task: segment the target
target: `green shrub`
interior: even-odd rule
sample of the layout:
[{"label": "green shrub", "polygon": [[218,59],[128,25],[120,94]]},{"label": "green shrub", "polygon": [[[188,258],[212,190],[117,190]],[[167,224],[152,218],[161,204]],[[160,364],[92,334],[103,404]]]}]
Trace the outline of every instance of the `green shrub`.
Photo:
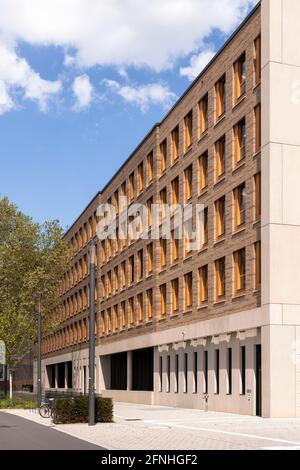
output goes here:
[{"label": "green shrub", "polygon": [[[54,410],[54,423],[57,424],[84,423],[88,423],[88,415],[89,401],[88,397],[75,397],[73,398],[59,398],[55,399]],[[95,415],[96,422],[101,422],[103,423],[112,422],[113,418],[113,404],[110,398],[97,397],[95,400]]]},{"label": "green shrub", "polygon": [[37,403],[35,401],[31,400],[26,400],[15,398],[11,399],[7,398],[2,398],[4,399],[0,399],[0,409],[32,409],[37,407]]}]

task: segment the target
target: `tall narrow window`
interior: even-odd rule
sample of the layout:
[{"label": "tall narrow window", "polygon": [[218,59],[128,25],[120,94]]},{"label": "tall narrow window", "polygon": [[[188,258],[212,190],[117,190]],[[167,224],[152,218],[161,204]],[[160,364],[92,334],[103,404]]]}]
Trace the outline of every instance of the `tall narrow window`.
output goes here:
[{"label": "tall narrow window", "polygon": [[225,296],[225,257],[224,257],[215,261],[215,288],[216,300],[222,300]]},{"label": "tall narrow window", "polygon": [[117,265],[114,269],[114,292],[117,292],[119,289],[119,272],[118,267]]},{"label": "tall narrow window", "polygon": [[148,224],[148,228],[150,228],[152,227],[153,219],[152,211],[153,203],[153,197],[152,197],[148,199],[147,204],[147,210]]},{"label": "tall narrow window", "polygon": [[120,213],[119,212],[119,193],[117,189],[114,193],[114,206],[116,214]]},{"label": "tall narrow window", "polygon": [[215,221],[216,239],[218,239],[224,235],[225,233],[225,196],[223,196],[223,197],[216,201],[215,204]]},{"label": "tall narrow window", "polygon": [[208,242],[208,209],[207,207],[200,213],[201,237],[201,242],[203,246],[206,246]]},{"label": "tall narrow window", "polygon": [[201,100],[199,103],[200,123],[199,122],[200,132],[200,136],[204,133],[205,133],[208,128],[208,94],[206,94]]},{"label": "tall narrow window", "polygon": [[218,120],[225,113],[226,109],[226,79],[225,75],[216,83],[215,87],[216,101],[216,120]]},{"label": "tall narrow window", "polygon": [[111,271],[109,271],[107,275],[108,285],[108,296],[111,296],[112,292],[112,278]]},{"label": "tall narrow window", "polygon": [[138,280],[141,280],[143,277],[144,272],[143,261],[143,250],[139,250],[138,253]]},{"label": "tall narrow window", "polygon": [[179,153],[179,126],[177,126],[172,132],[172,161],[174,162],[178,159]]},{"label": "tall narrow window", "polygon": [[188,393],[188,355],[186,352],[184,355],[184,393]]},{"label": "tall narrow window", "polygon": [[171,359],[169,354],[167,357],[167,385],[166,392],[169,393],[170,391],[170,385],[171,369],[171,363],[170,365]]},{"label": "tall narrow window", "polygon": [[198,390],[198,355],[197,350],[195,353],[194,351],[193,364],[193,369],[194,387],[193,392],[196,394]]},{"label": "tall narrow window", "polygon": [[[110,307],[107,311],[107,325],[108,333],[111,333],[112,331],[112,318],[111,311]],[[86,332],[86,327],[85,330]]]},{"label": "tall narrow window", "polygon": [[147,292],[147,316],[148,320],[151,320],[153,315],[153,293],[152,289],[148,289]]},{"label": "tall narrow window", "polygon": [[207,151],[199,157],[199,190],[202,191],[207,187],[208,181],[207,173],[208,167],[208,153]]},{"label": "tall narrow window", "polygon": [[206,349],[203,353],[203,377],[204,381],[203,393],[206,394],[208,393],[208,352]]},{"label": "tall narrow window", "polygon": [[261,213],[261,173],[257,173],[254,177],[254,220],[256,221],[260,219]]},{"label": "tall narrow window", "polygon": [[245,248],[244,248],[235,252],[233,256],[234,258],[234,294],[238,294],[244,291],[246,287],[246,257]]},{"label": "tall narrow window", "polygon": [[243,118],[234,128],[234,153],[235,165],[237,165],[246,158],[246,125],[245,118]]},{"label": "tall narrow window", "polygon": [[245,346],[241,346],[240,351],[240,393],[241,395],[245,395],[246,391],[246,348]]},{"label": "tall narrow window", "polygon": [[254,85],[256,85],[260,82],[261,78],[261,37],[259,36],[255,39],[254,44]]},{"label": "tall narrow window", "polygon": [[161,175],[166,169],[167,157],[167,140],[165,139],[160,145],[160,171]]},{"label": "tall narrow window", "polygon": [[164,238],[163,237],[160,241],[160,265],[161,269],[165,268],[166,266],[166,256],[167,244],[167,240]]},{"label": "tall narrow window", "polygon": [[192,197],[192,188],[193,172],[193,168],[191,164],[188,168],[186,168],[184,173],[185,179],[185,202],[188,202]]},{"label": "tall narrow window", "polygon": [[240,98],[245,94],[246,90],[246,57],[244,52],[236,62],[235,61],[234,68],[234,93],[235,103],[237,103]]},{"label": "tall narrow window", "polygon": [[125,329],[126,327],[126,304],[124,300],[122,303],[121,301],[121,317],[122,325],[122,329]]},{"label": "tall narrow window", "polygon": [[178,312],[179,306],[179,279],[173,279],[171,284],[172,288],[172,313],[174,314]]},{"label": "tall narrow window", "polygon": [[151,152],[147,157],[147,183],[150,184],[153,180],[153,152]]},{"label": "tall narrow window", "polygon": [[177,177],[171,182],[172,198],[172,204],[175,205],[179,204],[179,177]]},{"label": "tall narrow window", "polygon": [[175,393],[179,393],[179,356],[177,353],[175,356],[175,389]]},{"label": "tall narrow window", "polygon": [[172,262],[176,262],[178,259],[179,241],[176,235],[176,231],[174,229],[171,233],[171,240],[172,258]]},{"label": "tall narrow window", "polygon": [[147,270],[148,274],[152,273],[153,271],[153,243],[149,243],[147,247]]},{"label": "tall narrow window", "polygon": [[134,199],[135,195],[135,184],[134,173],[131,173],[129,177],[129,200],[132,201]]},{"label": "tall narrow window", "polygon": [[121,264],[121,278],[122,288],[125,288],[126,286],[126,263],[124,260]]},{"label": "tall narrow window", "polygon": [[101,313],[101,336],[104,336],[105,334],[105,313],[103,310]]},{"label": "tall narrow window", "polygon": [[163,390],[163,357],[161,356],[159,356],[159,391],[162,392]]},{"label": "tall narrow window", "polygon": [[166,215],[167,194],[167,192],[166,188],[163,188],[160,192],[160,222],[162,222]]},{"label": "tall narrow window", "polygon": [[114,306],[114,331],[117,331],[119,328],[119,321],[118,306],[116,306],[118,305]]},{"label": "tall narrow window", "polygon": [[166,314],[166,284],[164,284],[160,286],[160,313],[161,317],[165,316]]},{"label": "tall narrow window", "polygon": [[193,291],[192,287],[193,281],[193,276],[192,272],[185,274],[184,279],[184,283],[185,303],[185,310],[187,310],[191,308],[193,303]]},{"label": "tall narrow window", "polygon": [[245,183],[243,183],[234,190],[234,230],[236,230],[245,223],[246,219],[246,190]]},{"label": "tall narrow window", "polygon": [[216,180],[224,175],[225,171],[225,166],[226,146],[226,140],[224,135],[223,137],[216,142],[215,147],[215,172]]},{"label": "tall narrow window", "polygon": [[126,194],[127,188],[126,181],[124,181],[121,185],[121,196],[120,205],[120,209],[124,209],[125,206],[126,208],[126,204],[127,192]]},{"label": "tall narrow window", "polygon": [[193,113],[194,112],[190,111],[184,120],[185,134],[185,150],[186,150],[192,145],[193,133]]},{"label": "tall narrow window", "polygon": [[142,294],[138,294],[137,298],[138,312],[138,320],[140,323],[143,322],[143,294],[141,293]]},{"label": "tall narrow window", "polygon": [[254,134],[255,132],[254,141],[254,151],[255,153],[259,152],[259,151],[261,147],[261,106],[259,103],[254,109],[254,119],[255,123]]},{"label": "tall narrow window", "polygon": [[134,297],[130,298],[128,302],[129,312],[129,322],[131,326],[134,324],[134,298],[132,298]]},{"label": "tall narrow window", "polygon": [[200,305],[205,304],[207,303],[208,299],[208,265],[204,265],[206,266],[202,266],[199,270],[199,301]]},{"label": "tall narrow window", "polygon": [[260,289],[261,285],[261,241],[257,241],[254,245],[255,257],[255,288],[256,290]]},{"label": "tall narrow window", "polygon": [[214,367],[215,373],[215,394],[219,394],[220,376],[220,353],[219,349],[216,349],[215,352],[215,369]]},{"label": "tall narrow window", "polygon": [[227,351],[227,362],[226,366],[227,372],[227,394],[230,395],[232,394],[232,348],[228,348]]},{"label": "tall narrow window", "polygon": [[143,163],[140,163],[138,167],[138,190],[139,194],[143,189],[144,185],[144,168]]},{"label": "tall narrow window", "polygon": [[131,284],[134,283],[135,278],[134,277],[134,255],[130,256],[128,261],[129,265],[129,281]]}]

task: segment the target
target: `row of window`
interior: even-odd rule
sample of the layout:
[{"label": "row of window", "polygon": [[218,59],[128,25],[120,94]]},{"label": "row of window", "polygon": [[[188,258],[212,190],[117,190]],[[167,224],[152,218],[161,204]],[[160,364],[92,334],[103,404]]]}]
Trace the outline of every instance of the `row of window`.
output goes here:
[{"label": "row of window", "polygon": [[92,217],[90,217],[86,223],[84,223],[70,240],[71,255],[74,255],[90,242],[91,239],[95,237],[97,228],[97,216],[95,211]]},{"label": "row of window", "polygon": [[[159,391],[168,393],[173,392],[178,394],[180,390],[179,371],[179,354],[175,354],[174,358],[169,355],[159,357]],[[201,370],[199,367],[199,351],[191,352],[193,363],[191,371],[193,375],[193,388],[192,393],[199,393],[198,386],[199,371],[202,376],[202,390],[199,392],[205,394],[211,393],[209,386],[209,350],[203,350],[202,365]],[[240,346],[239,361],[239,395],[246,395],[246,346]],[[230,395],[234,392],[233,389],[232,371],[233,367],[232,354],[232,347],[226,348],[226,394]],[[213,394],[220,394],[220,350],[216,348],[213,352],[214,356],[214,366],[213,371],[214,385]],[[183,357],[182,392],[189,393],[189,382],[188,378],[189,368],[189,353],[184,353]],[[171,389],[171,370],[174,371],[174,390]],[[171,363],[172,359],[174,363]]]}]

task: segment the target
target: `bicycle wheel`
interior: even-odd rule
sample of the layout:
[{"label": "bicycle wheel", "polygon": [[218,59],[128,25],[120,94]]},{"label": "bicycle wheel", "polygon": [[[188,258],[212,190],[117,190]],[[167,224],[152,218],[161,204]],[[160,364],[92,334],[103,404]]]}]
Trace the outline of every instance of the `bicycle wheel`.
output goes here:
[{"label": "bicycle wheel", "polygon": [[46,404],[42,405],[41,405],[39,409],[39,413],[42,418],[49,418],[51,413],[51,410],[50,410],[48,405]]}]

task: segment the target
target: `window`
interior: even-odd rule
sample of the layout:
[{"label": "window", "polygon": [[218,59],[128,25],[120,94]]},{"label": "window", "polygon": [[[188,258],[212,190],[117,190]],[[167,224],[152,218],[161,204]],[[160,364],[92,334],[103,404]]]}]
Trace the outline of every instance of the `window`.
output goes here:
[{"label": "window", "polygon": [[254,118],[255,122],[254,135],[254,152],[256,153],[260,150],[261,146],[261,106],[259,103],[254,109]]},{"label": "window", "polygon": [[193,303],[193,289],[192,291],[193,277],[192,272],[189,273],[184,275],[184,284],[185,304],[185,310],[187,310],[191,308]]},{"label": "window", "polygon": [[148,320],[150,320],[152,319],[153,311],[153,293],[152,289],[148,289],[150,290],[147,290],[147,316]]},{"label": "window", "polygon": [[235,103],[237,103],[240,98],[245,94],[246,90],[246,68],[245,53],[243,53],[239,59],[235,62],[234,67],[234,93]]},{"label": "window", "polygon": [[228,348],[227,351],[227,362],[226,366],[227,372],[227,394],[230,395],[232,394],[232,348]]},{"label": "window", "polygon": [[179,279],[174,279],[171,284],[172,288],[172,312],[173,314],[178,312],[179,304]]},{"label": "window", "polygon": [[208,393],[208,352],[206,349],[203,353],[203,374],[204,382],[203,393],[206,394]]},{"label": "window", "polygon": [[184,120],[185,136],[185,150],[186,150],[192,145],[193,133],[193,113],[191,110],[187,116],[186,116]]},{"label": "window", "polygon": [[215,261],[215,291],[216,299],[217,301],[223,299],[225,296],[225,257],[224,257]]},{"label": "window", "polygon": [[167,140],[165,139],[160,145],[160,171],[161,175],[166,169],[167,157]]},{"label": "window", "polygon": [[208,94],[206,94],[201,100],[199,104],[200,122],[200,136],[204,133],[205,133],[208,128]]},{"label": "window", "polygon": [[255,257],[255,288],[256,290],[260,289],[261,285],[261,241],[257,241],[254,245]]},{"label": "window", "polygon": [[243,118],[234,128],[234,161],[235,165],[237,165],[246,158],[246,127],[245,118]]},{"label": "window", "polygon": [[135,186],[134,173],[131,173],[129,177],[129,200],[132,201],[134,199],[135,195]]},{"label": "window", "polygon": [[165,207],[167,203],[167,192],[166,188],[163,188],[160,192],[160,222],[162,222],[166,215],[166,207]]},{"label": "window", "polygon": [[208,265],[205,265],[199,269],[199,301],[200,305],[203,304],[207,303],[208,299]]},{"label": "window", "polygon": [[223,197],[216,201],[215,204],[215,227],[216,239],[218,239],[224,235],[225,233],[225,196],[223,196]]},{"label": "window", "polygon": [[126,304],[124,300],[122,303],[121,301],[121,315],[122,327],[123,329],[126,328]]},{"label": "window", "polygon": [[179,126],[177,126],[172,132],[171,136],[172,140],[172,161],[174,162],[178,159],[179,153]]},{"label": "window", "polygon": [[188,354],[186,353],[184,353],[184,389],[184,393],[188,393]]},{"label": "window", "polygon": [[160,241],[160,265],[161,269],[165,268],[166,266],[166,256],[167,244],[167,240],[163,238]]},{"label": "window", "polygon": [[261,175],[262,174],[258,173],[254,176],[254,220],[256,221],[260,219],[261,213]]},{"label": "window", "polygon": [[147,202],[147,209],[148,227],[150,228],[152,227],[153,219],[152,215],[153,197],[151,197]]},{"label": "window", "polygon": [[134,298],[132,298],[134,297],[130,298],[128,302],[129,310],[129,321],[130,325],[133,325],[134,323]]},{"label": "window", "polygon": [[126,263],[124,260],[121,264],[121,278],[122,288],[125,288],[126,286]]},{"label": "window", "polygon": [[126,189],[126,181],[124,181],[121,185],[121,195],[120,208],[123,209],[124,209],[125,206],[126,208],[126,196],[127,198]]},{"label": "window", "polygon": [[139,250],[138,253],[138,280],[141,280],[143,277],[143,250]]},{"label": "window", "polygon": [[195,393],[196,394],[198,390],[198,353],[196,352],[194,352],[193,361],[193,376],[194,382],[193,393]]},{"label": "window", "polygon": [[219,394],[220,375],[220,353],[219,349],[216,349],[215,352],[215,369],[214,367],[215,375],[215,389],[214,394]]},{"label": "window", "polygon": [[224,135],[223,137],[216,142],[215,147],[215,172],[216,180],[224,175],[225,171],[225,167],[226,147],[226,140]]},{"label": "window", "polygon": [[208,209],[207,207],[201,212],[200,216],[201,226],[201,238],[202,246],[204,246],[208,244]]},{"label": "window", "polygon": [[246,391],[246,348],[245,346],[241,346],[240,351],[240,393],[241,395],[245,395]]},{"label": "window", "polygon": [[128,261],[129,263],[129,281],[131,284],[134,283],[134,255],[130,256]]},{"label": "window", "polygon": [[102,299],[105,299],[106,295],[106,285],[105,278],[104,274],[101,278],[101,293]]},{"label": "window", "polygon": [[165,316],[166,314],[166,284],[164,284],[160,286],[160,314],[161,316]]},{"label": "window", "polygon": [[153,180],[153,152],[151,152],[147,157],[147,183],[150,184]]},{"label": "window", "polygon": [[179,204],[179,177],[177,177],[171,182],[172,198],[172,204],[175,205]]},{"label": "window", "polygon": [[204,154],[199,157],[199,190],[202,191],[207,187],[208,180],[207,176],[208,164],[208,152],[205,152]]},{"label": "window", "polygon": [[193,168],[191,164],[189,167],[185,169],[184,173],[185,179],[185,202],[188,202],[192,197],[192,188],[193,172]]},{"label": "window", "polygon": [[171,240],[172,258],[172,262],[176,262],[178,259],[178,258],[179,240],[178,240],[175,229],[171,233]]},{"label": "window", "polygon": [[143,189],[144,185],[144,170],[143,163],[140,163],[138,167],[138,190],[139,194]]},{"label": "window", "polygon": [[170,391],[170,384],[171,368],[170,363],[171,359],[169,354],[167,357],[167,385],[166,392],[169,393]]},{"label": "window", "polygon": [[105,313],[103,310],[101,313],[101,336],[104,336],[105,334]]},{"label": "window", "polygon": [[261,37],[259,36],[255,39],[254,44],[254,85],[256,85],[260,82],[261,78]]},{"label": "window", "polygon": [[111,333],[112,331],[112,318],[111,311],[110,307],[107,311],[107,327],[108,333]]},{"label": "window", "polygon": [[236,230],[245,223],[246,219],[246,192],[245,183],[243,183],[234,190],[234,230]]},{"label": "window", "polygon": [[216,101],[216,119],[218,120],[226,111],[226,79],[225,75],[216,83],[215,87]]},{"label": "window", "polygon": [[148,274],[152,273],[153,271],[153,243],[149,243],[147,247],[147,268]]},{"label": "window", "polygon": [[111,296],[112,292],[112,278],[111,271],[109,271],[107,275],[108,283],[108,296]]},{"label": "window", "polygon": [[116,306],[118,305],[114,306],[114,331],[117,331],[119,328],[119,321],[118,310],[118,306]]},{"label": "window", "polygon": [[234,293],[237,294],[244,291],[246,287],[246,257],[245,248],[244,248],[235,252],[233,256],[234,258]]},{"label": "window", "polygon": [[179,392],[179,356],[177,353],[175,356],[175,388],[174,392],[177,393]]},{"label": "window", "polygon": [[114,290],[116,293],[119,289],[119,273],[117,265],[114,269]]},{"label": "window", "polygon": [[101,241],[101,245],[100,258],[102,263],[105,263],[106,259],[106,255],[105,240],[103,240]]},{"label": "window", "polygon": [[114,193],[114,205],[116,216],[119,212],[119,194],[117,189]]},{"label": "window", "polygon": [[143,320],[143,294],[141,293],[142,294],[138,294],[137,298],[138,310],[138,321],[141,323]]}]

